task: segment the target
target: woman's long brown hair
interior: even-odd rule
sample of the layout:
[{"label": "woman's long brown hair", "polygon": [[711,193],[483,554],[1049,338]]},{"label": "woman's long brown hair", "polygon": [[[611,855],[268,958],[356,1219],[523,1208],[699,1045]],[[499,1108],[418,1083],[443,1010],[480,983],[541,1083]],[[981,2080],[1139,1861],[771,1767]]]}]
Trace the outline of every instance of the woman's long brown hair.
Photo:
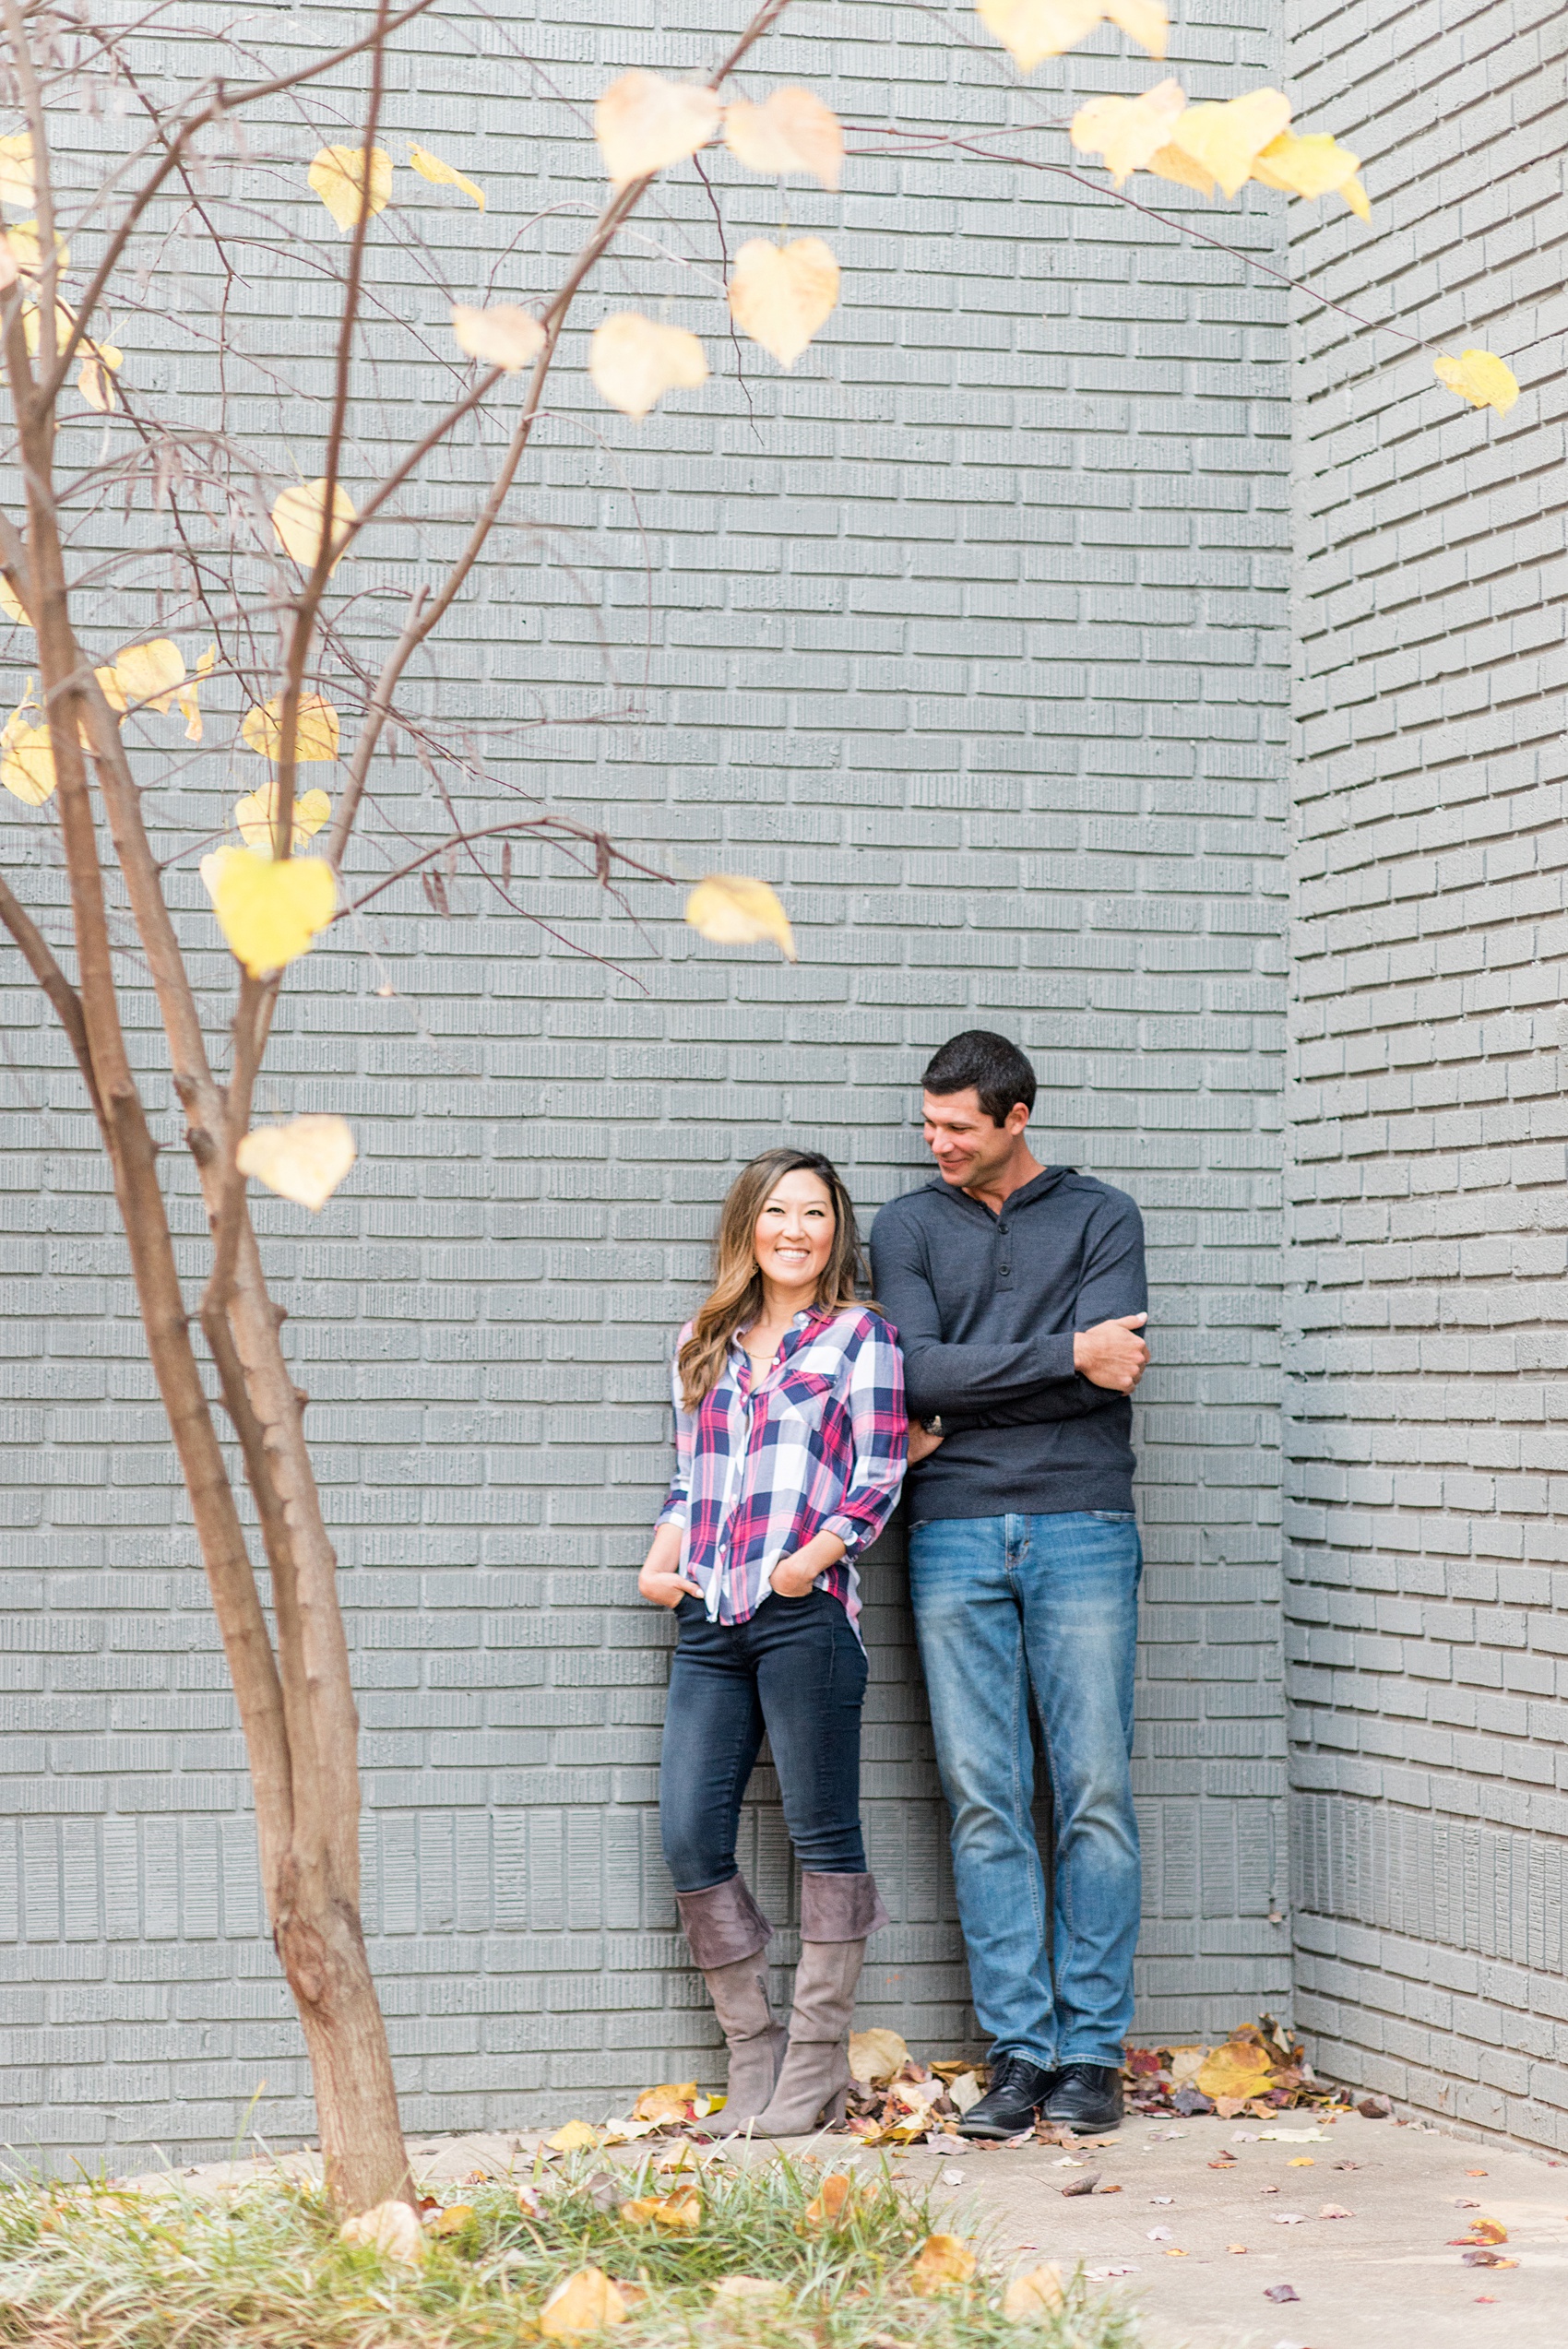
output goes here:
[{"label": "woman's long brown hair", "polygon": [[833,1163],[820,1154],[780,1147],[760,1154],[736,1178],[724,1202],[715,1237],[712,1288],[695,1316],[677,1360],[685,1408],[694,1411],[719,1382],[732,1337],[757,1319],[763,1310],[765,1291],[753,1244],[756,1221],[770,1193],[786,1175],[801,1169],[817,1175],[828,1192],[835,1215],[834,1243],[814,1301],[817,1309],[832,1313],[860,1303],[876,1310],[862,1293],[867,1282],[864,1260],[852,1202]]}]

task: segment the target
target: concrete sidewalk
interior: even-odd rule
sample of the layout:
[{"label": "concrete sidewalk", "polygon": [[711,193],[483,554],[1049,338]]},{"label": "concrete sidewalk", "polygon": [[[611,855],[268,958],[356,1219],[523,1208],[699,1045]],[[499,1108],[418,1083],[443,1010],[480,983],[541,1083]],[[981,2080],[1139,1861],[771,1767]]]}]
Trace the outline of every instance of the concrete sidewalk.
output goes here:
[{"label": "concrete sidewalk", "polygon": [[[1568,2349],[1568,2166],[1526,2153],[1468,2142],[1433,2127],[1300,2113],[1280,2116],[1277,2140],[1262,2139],[1263,2122],[1204,2119],[1130,2121],[1113,2141],[1077,2147],[909,2149],[890,2161],[895,2178],[932,2191],[954,2231],[978,2237],[1004,2267],[1082,2263],[1104,2291],[1124,2294],[1144,2316],[1147,2349]],[[529,2166],[541,2136],[532,2131],[410,2141],[411,2165],[422,2183],[506,2175]],[[827,2167],[873,2166],[884,2157],[837,2135],[790,2141],[782,2150],[809,2153]],[[259,2173],[250,2161],[139,2178],[141,2188],[178,2181],[209,2191]],[[1467,2267],[1464,2246],[1474,2221],[1495,2221],[1507,2234],[1494,2254],[1514,2266]],[[307,2152],[284,2157],[288,2169],[313,2173],[319,2157]],[[1091,2195],[1063,2196],[1063,2188],[1099,2175]],[[604,2156],[630,2164],[645,2150],[637,2145]],[[775,2149],[757,2143],[742,2158],[768,2160]],[[1272,2301],[1268,2290],[1289,2284],[1297,2299]],[[1324,2219],[1325,2203],[1350,2214]]]}]

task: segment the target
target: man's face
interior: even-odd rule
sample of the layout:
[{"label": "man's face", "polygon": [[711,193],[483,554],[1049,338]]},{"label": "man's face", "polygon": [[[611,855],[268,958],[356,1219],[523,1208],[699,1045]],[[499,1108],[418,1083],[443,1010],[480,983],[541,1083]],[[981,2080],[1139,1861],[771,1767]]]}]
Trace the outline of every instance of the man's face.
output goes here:
[{"label": "man's face", "polygon": [[1019,1136],[1028,1125],[1028,1109],[1016,1104],[1003,1125],[996,1125],[982,1107],[973,1087],[954,1095],[922,1095],[923,1134],[943,1180],[956,1188],[980,1189],[1006,1167]]}]

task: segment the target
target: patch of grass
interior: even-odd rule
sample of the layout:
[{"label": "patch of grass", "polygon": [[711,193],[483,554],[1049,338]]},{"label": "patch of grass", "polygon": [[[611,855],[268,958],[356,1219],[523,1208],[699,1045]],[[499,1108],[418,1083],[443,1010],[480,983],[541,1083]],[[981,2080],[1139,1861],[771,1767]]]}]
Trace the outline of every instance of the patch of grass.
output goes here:
[{"label": "patch of grass", "polygon": [[[552,2285],[578,2268],[596,2266],[632,2291],[629,2320],[591,2339],[600,2349],[1137,2349],[1132,2315],[1074,2279],[1062,2307],[1041,2323],[1013,2324],[1000,2313],[1003,2276],[984,2257],[968,2285],[927,2299],[910,2292],[909,2272],[923,2237],[944,2228],[921,2197],[894,2187],[884,2171],[858,2180],[837,2225],[811,2225],[805,2212],[821,2187],[824,2167],[786,2158],[713,2166],[702,2182],[701,2223],[681,2234],[623,2221],[619,2204],[639,2194],[662,2195],[685,2184],[641,2165],[610,2171],[589,2155],[521,2174],[536,2185],[538,2210],[520,2210],[516,2186],[493,2182],[446,2189],[474,2213],[457,2235],[432,2240],[422,2263],[403,2267],[339,2240],[336,2222],[320,2193],[269,2177],[212,2197],[174,2183],[148,2196],[94,2182],[73,2188],[17,2181],[0,2188],[0,2341],[56,2349],[517,2349],[539,2339],[539,2312]],[[738,2274],[778,2282],[782,2294],[742,2303],[714,2296],[718,2280]]]}]

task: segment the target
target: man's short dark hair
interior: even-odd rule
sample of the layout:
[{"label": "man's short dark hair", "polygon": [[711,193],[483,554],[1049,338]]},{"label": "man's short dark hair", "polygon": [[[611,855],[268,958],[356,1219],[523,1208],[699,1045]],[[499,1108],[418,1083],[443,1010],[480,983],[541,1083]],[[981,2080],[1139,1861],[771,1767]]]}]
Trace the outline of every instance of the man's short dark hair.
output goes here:
[{"label": "man's short dark hair", "polygon": [[1013,1108],[1019,1103],[1032,1110],[1037,1090],[1035,1073],[1028,1058],[1008,1038],[989,1030],[967,1030],[950,1038],[938,1050],[922,1074],[922,1090],[934,1096],[947,1096],[974,1088],[981,1108],[996,1126],[1003,1125]]}]

